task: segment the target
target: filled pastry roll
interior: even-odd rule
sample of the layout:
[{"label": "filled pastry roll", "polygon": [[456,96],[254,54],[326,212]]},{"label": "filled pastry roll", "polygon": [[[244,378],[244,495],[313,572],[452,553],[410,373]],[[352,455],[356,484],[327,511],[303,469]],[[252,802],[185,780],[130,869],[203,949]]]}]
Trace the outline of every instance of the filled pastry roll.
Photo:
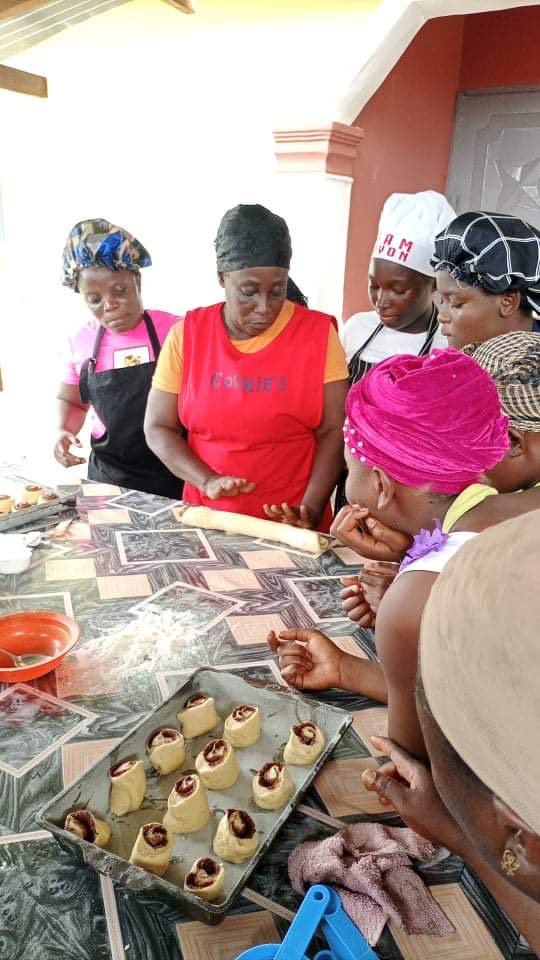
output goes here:
[{"label": "filled pastry roll", "polygon": [[64,829],[101,848],[106,847],[110,839],[111,833],[109,826],[106,822],[97,818],[92,812],[85,810],[78,810],[67,815],[65,822]]},{"label": "filled pastry roll", "polygon": [[258,707],[247,705],[238,705],[226,719],[224,725],[224,731],[223,735],[233,747],[240,748],[253,745],[259,739],[261,731],[260,711]]},{"label": "filled pastry roll", "polygon": [[210,901],[214,901],[223,895],[225,872],[223,865],[218,863],[209,857],[202,857],[195,861],[192,866],[184,881],[184,890],[204,899]]},{"label": "filled pastry roll", "polygon": [[262,809],[273,810],[283,807],[290,799],[294,792],[294,784],[285,763],[278,761],[267,762],[255,775],[252,784],[254,802]]},{"label": "filled pastry roll", "polygon": [[142,868],[159,877],[164,875],[169,866],[174,844],[174,839],[163,825],[157,822],[152,822],[141,827],[130,856],[129,863]]},{"label": "filled pastry roll", "polygon": [[154,732],[149,739],[147,745],[147,751],[150,763],[157,769],[160,774],[165,775],[181,767],[185,759],[185,753],[184,738],[180,732],[174,728],[164,727]]},{"label": "filled pastry roll", "polygon": [[320,728],[314,723],[309,721],[291,727],[289,739],[285,747],[283,756],[286,763],[293,765],[308,765],[318,758],[325,746],[325,739]]},{"label": "filled pastry roll", "polygon": [[209,789],[214,790],[228,789],[236,782],[240,774],[240,769],[237,762],[234,749],[229,742],[223,739],[217,739],[209,742],[197,756],[195,762],[195,766],[203,784]]},{"label": "filled pastry roll", "polygon": [[216,712],[213,698],[203,693],[198,693],[187,700],[182,711],[177,714],[177,717],[182,726],[183,735],[185,739],[190,739],[208,732],[214,728],[219,722],[219,717]]},{"label": "filled pastry roll", "polygon": [[229,809],[220,820],[213,842],[213,849],[215,854],[224,860],[233,863],[240,863],[252,856],[258,847],[258,836],[255,821],[244,811]]},{"label": "filled pastry roll", "polygon": [[14,498],[6,494],[0,494],[0,514],[7,514],[12,512],[14,508],[15,504]]},{"label": "filled pastry roll", "polygon": [[59,499],[58,494],[48,491],[50,492],[43,492],[39,498],[38,501],[39,504],[49,504],[53,503]]},{"label": "filled pastry roll", "polygon": [[121,816],[139,809],[144,798],[146,783],[143,761],[133,761],[129,760],[120,762],[110,769],[109,775],[111,783],[110,809],[114,815]]},{"label": "filled pastry roll", "polygon": [[33,505],[37,504],[39,499],[43,493],[43,489],[41,486],[33,484],[29,484],[24,487],[21,500],[29,505]]},{"label": "filled pastry roll", "polygon": [[34,505],[29,502],[25,501],[16,502],[13,508],[14,512],[25,511],[23,510],[29,509],[32,505]]},{"label": "filled pastry roll", "polygon": [[200,830],[209,822],[210,814],[207,792],[199,777],[195,774],[188,774],[175,782],[168,799],[168,808],[163,819],[163,823],[169,831],[178,834],[190,833]]}]

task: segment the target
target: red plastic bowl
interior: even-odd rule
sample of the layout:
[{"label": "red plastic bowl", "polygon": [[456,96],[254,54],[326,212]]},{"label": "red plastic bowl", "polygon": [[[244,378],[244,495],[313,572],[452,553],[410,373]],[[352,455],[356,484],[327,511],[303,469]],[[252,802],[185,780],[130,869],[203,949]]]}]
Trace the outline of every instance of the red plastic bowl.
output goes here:
[{"label": "red plastic bowl", "polygon": [[53,671],[78,642],[80,635],[79,625],[72,619],[62,614],[46,611],[17,613],[0,617],[0,647],[16,655],[28,653],[36,653],[52,656],[51,660],[39,665],[23,668],[7,669],[13,662],[4,654],[0,652],[0,682],[26,681],[34,679]]}]

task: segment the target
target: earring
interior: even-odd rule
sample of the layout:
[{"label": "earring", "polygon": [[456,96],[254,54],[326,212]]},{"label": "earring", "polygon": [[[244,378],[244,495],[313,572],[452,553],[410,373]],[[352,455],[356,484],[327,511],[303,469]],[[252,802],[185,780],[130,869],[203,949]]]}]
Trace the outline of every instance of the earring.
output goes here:
[{"label": "earring", "polygon": [[500,865],[503,872],[506,876],[511,877],[520,869],[520,864],[517,856],[513,851],[506,847],[502,855]]}]

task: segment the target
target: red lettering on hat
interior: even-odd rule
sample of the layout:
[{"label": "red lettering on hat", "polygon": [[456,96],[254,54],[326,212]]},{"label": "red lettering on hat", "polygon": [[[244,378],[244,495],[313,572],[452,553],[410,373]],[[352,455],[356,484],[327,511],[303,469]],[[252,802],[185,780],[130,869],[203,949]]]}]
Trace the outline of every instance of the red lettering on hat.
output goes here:
[{"label": "red lettering on hat", "polygon": [[402,239],[399,246],[400,253],[399,254],[399,261],[406,262],[410,253],[411,253],[413,246],[413,242]]},{"label": "red lettering on hat", "polygon": [[383,253],[387,247],[386,254],[392,258],[395,254],[395,249],[392,245],[394,241],[394,237],[393,234],[387,234],[384,239],[379,245],[378,250],[379,253]]}]

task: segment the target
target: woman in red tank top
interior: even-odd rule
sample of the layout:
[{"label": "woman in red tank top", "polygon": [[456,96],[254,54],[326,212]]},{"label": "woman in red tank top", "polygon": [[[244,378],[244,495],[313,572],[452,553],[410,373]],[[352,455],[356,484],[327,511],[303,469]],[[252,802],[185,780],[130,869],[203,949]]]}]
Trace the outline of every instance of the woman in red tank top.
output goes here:
[{"label": "woman in red tank top", "polygon": [[[225,301],[188,312],[164,346],[148,402],[145,428],[148,445],[175,475],[185,480],[184,499],[189,502],[327,531],[331,518],[329,500],[343,463],[342,423],[348,371],[337,338],[334,318],[286,300],[291,244],[286,221],[259,205],[240,205],[225,213],[216,240],[218,279],[225,292]],[[171,357],[174,353],[180,384],[170,385]],[[181,438],[181,426],[187,430],[187,440]]]}]

